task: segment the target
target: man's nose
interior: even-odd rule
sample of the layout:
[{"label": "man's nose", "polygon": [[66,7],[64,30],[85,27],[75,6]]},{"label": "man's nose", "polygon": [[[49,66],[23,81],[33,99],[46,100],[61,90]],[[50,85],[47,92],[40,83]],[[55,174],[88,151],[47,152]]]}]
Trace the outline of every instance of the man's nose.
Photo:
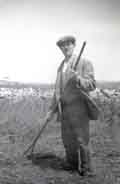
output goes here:
[{"label": "man's nose", "polygon": [[68,45],[63,46],[66,48],[64,49],[68,49]]}]

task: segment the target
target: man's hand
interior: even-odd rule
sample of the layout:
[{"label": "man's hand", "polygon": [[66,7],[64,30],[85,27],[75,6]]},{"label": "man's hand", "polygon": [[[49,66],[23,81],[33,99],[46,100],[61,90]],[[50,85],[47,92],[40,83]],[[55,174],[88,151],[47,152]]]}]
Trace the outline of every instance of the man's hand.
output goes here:
[{"label": "man's hand", "polygon": [[75,81],[75,82],[79,82],[80,78],[80,77],[77,71],[75,71],[72,69],[71,68],[69,72],[70,78],[71,79]]},{"label": "man's hand", "polygon": [[70,69],[69,73],[70,71],[69,75],[70,73],[70,79],[71,79],[78,84],[79,87],[86,88],[86,84],[84,79],[79,75],[77,71],[75,71],[72,69]]},{"label": "man's hand", "polygon": [[48,111],[44,119],[45,121],[46,122],[51,121],[56,122],[57,121],[58,113],[55,112],[54,114],[54,112],[50,110],[51,111]]},{"label": "man's hand", "polygon": [[56,98],[57,105],[59,103],[61,98],[59,93],[58,95],[57,93]]},{"label": "man's hand", "polygon": [[45,117],[45,121],[51,121],[53,114],[53,112],[52,111],[48,111]]},{"label": "man's hand", "polygon": [[70,78],[76,77],[76,73],[73,69],[69,69],[69,74]]}]

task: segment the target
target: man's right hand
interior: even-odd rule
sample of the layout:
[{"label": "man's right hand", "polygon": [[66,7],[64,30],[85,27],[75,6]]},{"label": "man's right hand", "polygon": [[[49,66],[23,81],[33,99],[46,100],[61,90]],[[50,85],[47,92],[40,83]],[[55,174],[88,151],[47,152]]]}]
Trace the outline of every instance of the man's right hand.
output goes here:
[{"label": "man's right hand", "polygon": [[58,104],[60,102],[61,96],[57,94],[56,97],[56,103]]},{"label": "man's right hand", "polygon": [[52,111],[48,111],[45,117],[45,121],[51,121],[53,114],[53,112]]}]

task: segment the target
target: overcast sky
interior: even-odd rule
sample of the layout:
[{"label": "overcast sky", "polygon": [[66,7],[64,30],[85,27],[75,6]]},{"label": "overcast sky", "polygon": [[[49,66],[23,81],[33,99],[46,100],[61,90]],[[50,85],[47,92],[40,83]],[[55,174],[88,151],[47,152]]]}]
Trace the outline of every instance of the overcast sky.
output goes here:
[{"label": "overcast sky", "polygon": [[120,0],[47,0],[0,0],[0,75],[0,79],[8,77],[12,80],[27,82],[54,83],[56,76],[57,67],[58,67],[63,58],[62,53],[56,45],[56,41],[62,36],[67,35],[74,35],[77,40],[77,44],[75,52],[78,54],[84,40],[86,40],[87,44],[84,53],[84,57],[85,57],[92,61],[95,69],[95,74],[96,80],[120,80],[120,16]]}]

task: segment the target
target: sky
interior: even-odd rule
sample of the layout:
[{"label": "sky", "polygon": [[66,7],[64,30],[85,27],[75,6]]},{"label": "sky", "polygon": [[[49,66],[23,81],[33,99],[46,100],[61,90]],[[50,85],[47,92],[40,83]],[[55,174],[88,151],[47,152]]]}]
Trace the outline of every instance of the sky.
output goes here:
[{"label": "sky", "polygon": [[1,63],[0,72],[0,79],[6,79],[23,82],[55,83],[57,69],[64,57],[59,49],[56,45],[56,41],[61,37],[65,35],[72,35],[76,37],[77,43],[74,53],[78,54],[82,45],[83,41],[87,42],[83,55],[83,56],[91,61],[94,67],[96,80],[120,81],[120,50],[119,52],[120,44],[120,0],[43,0],[0,0],[0,65]]}]

